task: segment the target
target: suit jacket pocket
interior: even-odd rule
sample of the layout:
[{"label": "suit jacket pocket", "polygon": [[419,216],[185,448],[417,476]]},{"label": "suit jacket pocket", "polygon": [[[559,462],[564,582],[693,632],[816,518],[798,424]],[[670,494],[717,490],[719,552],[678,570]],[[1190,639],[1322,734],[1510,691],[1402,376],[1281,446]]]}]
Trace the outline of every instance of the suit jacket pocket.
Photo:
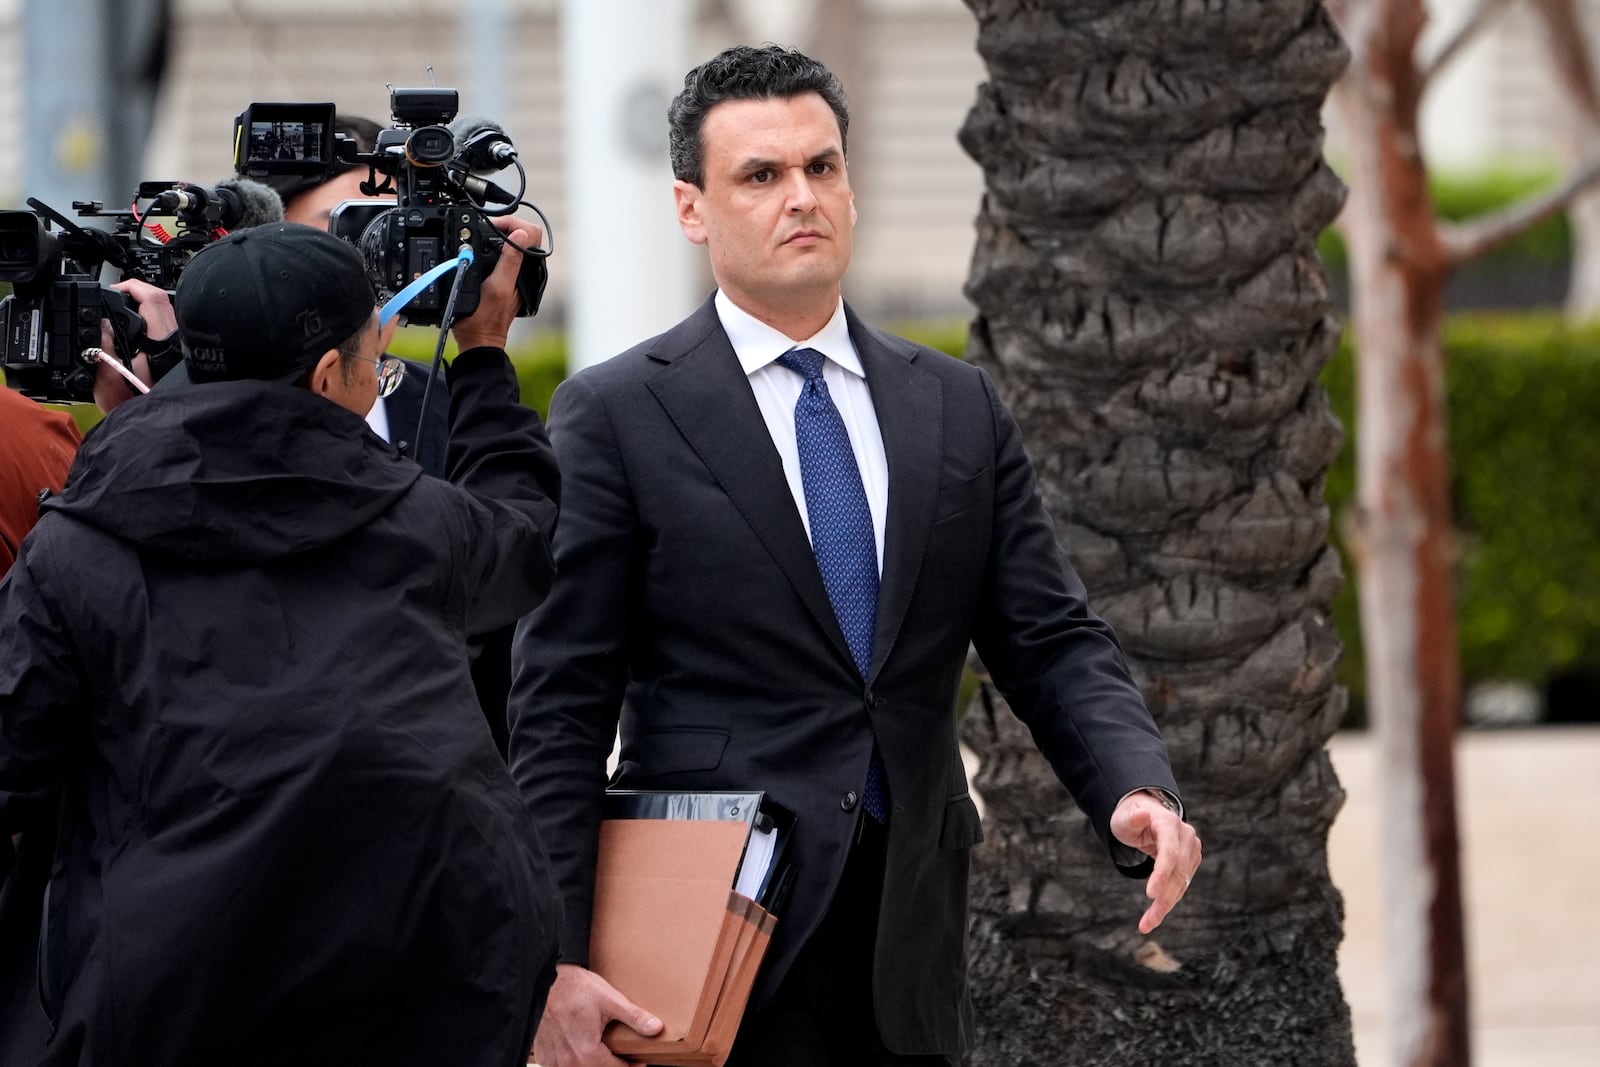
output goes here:
[{"label": "suit jacket pocket", "polygon": [[946,803],[939,839],[940,849],[968,849],[983,840],[983,832],[979,815],[975,805],[968,794],[962,794]]},{"label": "suit jacket pocket", "polygon": [[692,728],[668,731],[645,731],[632,749],[635,760],[632,770],[635,775],[652,776],[684,772],[712,770],[718,766],[729,740],[728,731],[706,728]]},{"label": "suit jacket pocket", "polygon": [[970,511],[988,492],[992,492],[992,468],[986,467],[975,475],[958,482],[944,486],[940,490],[934,515],[935,525]]}]

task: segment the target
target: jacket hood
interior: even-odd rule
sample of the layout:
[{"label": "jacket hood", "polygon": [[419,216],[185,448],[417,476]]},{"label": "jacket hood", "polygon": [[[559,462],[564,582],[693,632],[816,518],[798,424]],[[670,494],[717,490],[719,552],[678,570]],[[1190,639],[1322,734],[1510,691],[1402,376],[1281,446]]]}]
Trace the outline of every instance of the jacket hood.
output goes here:
[{"label": "jacket hood", "polygon": [[324,547],[360,529],[394,504],[421,475],[421,470],[372,433],[360,417],[303,388],[253,381],[233,381],[159,390],[119,406],[80,449],[64,492],[45,503],[45,509],[71,516],[137,546],[215,564],[259,564]]}]

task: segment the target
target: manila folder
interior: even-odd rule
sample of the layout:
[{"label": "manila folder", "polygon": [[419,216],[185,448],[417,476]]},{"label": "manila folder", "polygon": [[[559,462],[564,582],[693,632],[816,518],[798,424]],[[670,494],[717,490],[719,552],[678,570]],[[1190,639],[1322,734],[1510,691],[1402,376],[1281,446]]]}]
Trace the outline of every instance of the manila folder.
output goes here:
[{"label": "manila folder", "polygon": [[[749,828],[742,822],[718,820],[618,819],[601,823],[590,947],[590,966],[629,999],[662,1019],[663,1028],[653,1041],[702,1040],[732,955],[724,939],[738,927],[729,923],[730,892]],[[631,1030],[616,1024],[617,1036],[638,1039]]]}]

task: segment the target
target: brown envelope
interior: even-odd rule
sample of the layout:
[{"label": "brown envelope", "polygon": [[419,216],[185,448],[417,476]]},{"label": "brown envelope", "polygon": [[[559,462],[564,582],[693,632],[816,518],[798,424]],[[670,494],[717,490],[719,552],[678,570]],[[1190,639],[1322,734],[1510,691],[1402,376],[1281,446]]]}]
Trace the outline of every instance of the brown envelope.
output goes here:
[{"label": "brown envelope", "polygon": [[647,1039],[616,1023],[607,1029],[606,1041],[618,1055],[637,1057],[670,1042],[681,1048],[697,1048],[704,1039],[736,949],[747,902],[730,891],[748,830],[743,823],[718,820],[623,819],[602,821],[591,935],[590,966],[624,995],[663,1020],[662,1033]]},{"label": "brown envelope", "polygon": [[722,1067],[729,1054],[776,920],[762,908],[746,898],[738,897],[746,906],[732,966],[722,986],[708,1032],[702,1042],[695,1044],[685,1041],[664,1041],[657,1039],[630,1051],[626,1057],[631,1062],[651,1064],[655,1067]]},{"label": "brown envelope", "polygon": [[752,903],[753,914],[749,924],[751,939],[719,1002],[709,1031],[701,1047],[711,1058],[707,1061],[713,1067],[720,1067],[729,1054],[776,922],[775,917],[759,906]]}]

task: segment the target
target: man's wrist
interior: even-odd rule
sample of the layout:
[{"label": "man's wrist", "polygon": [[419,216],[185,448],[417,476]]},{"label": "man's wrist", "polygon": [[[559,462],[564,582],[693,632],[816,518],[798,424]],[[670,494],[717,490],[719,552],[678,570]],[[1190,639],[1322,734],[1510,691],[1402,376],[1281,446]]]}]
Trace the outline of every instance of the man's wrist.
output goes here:
[{"label": "man's wrist", "polygon": [[1122,797],[1123,801],[1138,795],[1149,795],[1168,810],[1178,815],[1180,819],[1184,819],[1184,808],[1180,798],[1163,788],[1154,786],[1148,786],[1132,790]]},{"label": "man's wrist", "polygon": [[502,334],[496,334],[492,332],[457,332],[453,335],[457,345],[458,352],[464,353],[472,349],[485,347],[502,349],[506,347],[508,338]]}]

